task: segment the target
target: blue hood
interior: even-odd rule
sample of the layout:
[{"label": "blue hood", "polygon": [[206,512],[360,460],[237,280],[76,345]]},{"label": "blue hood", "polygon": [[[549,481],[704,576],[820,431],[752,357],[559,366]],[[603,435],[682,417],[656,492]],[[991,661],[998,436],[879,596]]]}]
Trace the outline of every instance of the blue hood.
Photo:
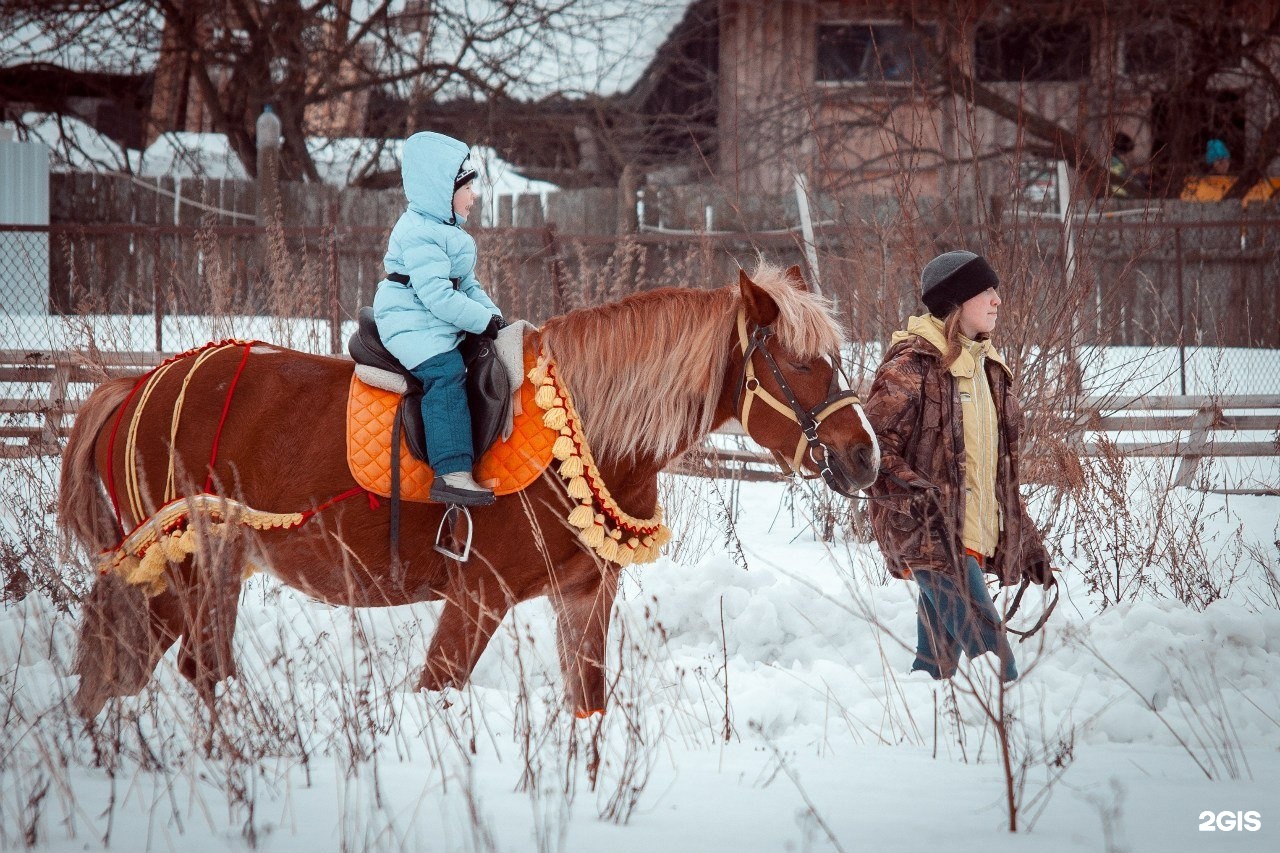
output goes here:
[{"label": "blue hood", "polygon": [[403,187],[411,209],[440,222],[454,222],[453,204],[454,181],[462,164],[469,154],[469,146],[458,140],[436,132],[419,132],[408,138],[404,144],[402,160]]}]

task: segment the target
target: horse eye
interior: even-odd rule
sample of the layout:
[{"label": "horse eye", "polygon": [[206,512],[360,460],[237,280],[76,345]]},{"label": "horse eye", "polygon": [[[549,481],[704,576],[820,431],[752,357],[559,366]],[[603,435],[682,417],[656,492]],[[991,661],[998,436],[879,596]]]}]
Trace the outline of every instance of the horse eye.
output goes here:
[{"label": "horse eye", "polygon": [[802,363],[793,361],[789,361],[789,366],[796,372],[803,373],[807,373],[811,372],[811,367],[806,363]]}]

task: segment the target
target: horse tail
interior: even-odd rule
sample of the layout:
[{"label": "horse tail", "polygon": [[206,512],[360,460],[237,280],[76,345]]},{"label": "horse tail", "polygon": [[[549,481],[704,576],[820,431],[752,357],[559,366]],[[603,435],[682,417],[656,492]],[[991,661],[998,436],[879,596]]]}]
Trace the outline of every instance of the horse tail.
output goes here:
[{"label": "horse tail", "polygon": [[62,458],[58,510],[58,526],[67,540],[77,542],[92,554],[96,554],[119,543],[123,533],[101,483],[95,460],[97,439],[105,423],[127,398],[136,380],[130,377],[122,377],[105,382],[96,388],[78,411]]}]

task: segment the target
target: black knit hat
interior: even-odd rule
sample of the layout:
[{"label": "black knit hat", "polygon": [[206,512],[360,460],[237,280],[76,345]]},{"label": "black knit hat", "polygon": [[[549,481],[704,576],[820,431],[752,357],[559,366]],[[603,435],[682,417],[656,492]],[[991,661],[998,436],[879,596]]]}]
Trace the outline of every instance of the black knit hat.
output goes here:
[{"label": "black knit hat", "polygon": [[469,167],[469,158],[465,158],[460,166],[454,182],[454,190],[455,192],[473,180],[478,176],[477,170]]},{"label": "black knit hat", "polygon": [[941,254],[926,265],[921,275],[922,301],[932,314],[941,319],[969,299],[990,288],[999,286],[999,277],[982,256],[968,251],[958,250]]}]

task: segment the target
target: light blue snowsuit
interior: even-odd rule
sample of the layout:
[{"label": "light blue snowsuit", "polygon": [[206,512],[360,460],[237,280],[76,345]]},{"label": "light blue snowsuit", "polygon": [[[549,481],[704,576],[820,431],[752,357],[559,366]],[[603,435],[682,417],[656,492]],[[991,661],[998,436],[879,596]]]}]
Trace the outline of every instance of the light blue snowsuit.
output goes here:
[{"label": "light blue snowsuit", "polygon": [[473,275],[477,254],[474,238],[461,228],[464,219],[453,212],[454,181],[469,151],[464,143],[439,133],[421,132],[409,137],[404,146],[402,162],[403,185],[409,204],[392,231],[384,263],[387,274],[398,273],[409,276],[408,285],[386,280],[378,285],[373,307],[380,338],[393,355],[424,383],[422,403],[429,460],[437,476],[471,469],[474,465],[470,419],[465,392],[465,368],[457,348],[465,332],[481,333],[499,311]]}]

